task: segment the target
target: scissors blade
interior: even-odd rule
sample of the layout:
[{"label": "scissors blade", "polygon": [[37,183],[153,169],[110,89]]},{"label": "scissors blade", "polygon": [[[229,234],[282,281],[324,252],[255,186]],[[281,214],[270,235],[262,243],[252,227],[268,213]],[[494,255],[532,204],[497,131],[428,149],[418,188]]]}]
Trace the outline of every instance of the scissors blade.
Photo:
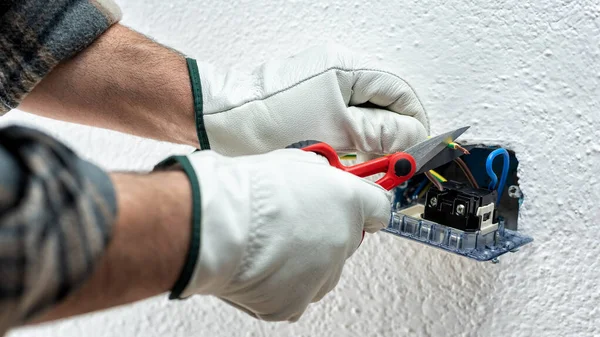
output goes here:
[{"label": "scissors blade", "polygon": [[417,166],[415,175],[423,172],[422,167],[446,148],[448,144],[453,142],[471,126],[466,126],[455,130],[444,133],[426,140],[411,147],[403,152],[410,154],[415,160]]}]

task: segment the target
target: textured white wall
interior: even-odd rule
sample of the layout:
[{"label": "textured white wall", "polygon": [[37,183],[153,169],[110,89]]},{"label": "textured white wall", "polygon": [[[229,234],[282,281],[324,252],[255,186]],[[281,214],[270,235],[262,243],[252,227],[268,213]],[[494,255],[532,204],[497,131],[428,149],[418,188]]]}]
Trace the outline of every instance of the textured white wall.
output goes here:
[{"label": "textured white wall", "polygon": [[[87,317],[14,333],[11,337],[56,336],[424,336],[600,336],[600,261],[600,205],[600,181],[597,173],[600,166],[600,5],[598,0],[564,1],[529,0],[485,1],[408,0],[402,1],[340,1],[276,0],[264,1],[120,0],[125,16],[124,23],[169,45],[205,61],[253,66],[268,58],[288,56],[308,46],[331,41],[368,52],[375,58],[399,63],[431,114],[433,133],[470,123],[470,138],[508,139],[520,157],[522,185],[527,197],[520,224],[522,230],[537,240],[519,253],[504,257],[499,265],[477,263],[382,234],[369,238],[347,265],[338,288],[315,307],[297,324],[261,324],[210,298],[199,298],[171,304],[163,297]],[[110,132],[49,121],[13,112],[10,118],[40,126],[68,142],[82,154],[109,169],[147,169],[169,153],[189,150]]]}]

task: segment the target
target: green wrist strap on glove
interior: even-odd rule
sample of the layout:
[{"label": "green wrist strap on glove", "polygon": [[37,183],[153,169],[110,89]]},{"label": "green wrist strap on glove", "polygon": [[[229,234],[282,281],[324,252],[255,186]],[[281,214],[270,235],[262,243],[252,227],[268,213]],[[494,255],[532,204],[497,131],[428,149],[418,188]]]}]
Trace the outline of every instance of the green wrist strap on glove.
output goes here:
[{"label": "green wrist strap on glove", "polygon": [[185,288],[191,279],[199,257],[200,246],[201,242],[201,198],[198,178],[188,158],[184,156],[172,156],[157,164],[153,170],[166,170],[178,166],[184,171],[190,180],[192,192],[192,202],[193,204],[192,211],[190,245],[184,266],[177,280],[173,286],[169,295],[170,300],[179,299]]},{"label": "green wrist strap on glove", "polygon": [[196,59],[186,58],[187,65],[191,83],[194,106],[194,110],[196,125],[197,134],[201,150],[206,150],[210,149],[210,145],[204,122],[203,113],[203,102],[201,82]]}]

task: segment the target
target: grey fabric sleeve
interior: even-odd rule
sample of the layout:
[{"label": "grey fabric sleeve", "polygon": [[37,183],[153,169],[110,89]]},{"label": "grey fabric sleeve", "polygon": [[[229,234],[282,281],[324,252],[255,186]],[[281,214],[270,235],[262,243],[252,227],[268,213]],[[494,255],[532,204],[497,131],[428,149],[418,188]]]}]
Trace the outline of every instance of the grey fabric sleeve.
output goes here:
[{"label": "grey fabric sleeve", "polygon": [[18,106],[23,99],[58,63],[69,58],[90,44],[121,17],[121,13],[117,5],[111,0],[9,0],[0,7],[0,115]]},{"label": "grey fabric sleeve", "polygon": [[110,240],[117,210],[115,194],[109,176],[98,167],[80,158],[68,148],[52,138],[37,131],[20,127],[0,128],[0,337],[8,329],[38,315],[62,300],[89,277]]}]

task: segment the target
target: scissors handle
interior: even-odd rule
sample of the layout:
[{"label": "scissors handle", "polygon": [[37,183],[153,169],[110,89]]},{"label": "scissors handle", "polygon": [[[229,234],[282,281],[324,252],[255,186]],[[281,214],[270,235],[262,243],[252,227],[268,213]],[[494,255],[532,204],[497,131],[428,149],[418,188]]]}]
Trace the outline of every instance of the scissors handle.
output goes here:
[{"label": "scissors handle", "polygon": [[[390,190],[410,179],[415,173],[417,165],[415,159],[409,154],[401,152],[379,158],[352,166],[344,166],[341,162],[335,149],[323,142],[309,140],[296,143],[287,147],[290,148],[296,148],[316,153],[326,158],[331,166],[363,178],[379,173],[386,173],[383,177],[377,180],[376,183],[386,190]],[[360,245],[364,238],[365,233],[363,230]]]},{"label": "scissors handle", "polygon": [[376,183],[385,189],[390,190],[410,179],[414,174],[417,166],[414,158],[409,154],[400,152],[355,165],[351,166],[344,166],[341,162],[336,151],[329,145],[325,143],[316,141],[305,141],[294,144],[288,147],[297,148],[316,153],[326,158],[330,165],[342,170],[360,177],[366,177],[381,173],[386,173],[383,177],[377,180]]}]

